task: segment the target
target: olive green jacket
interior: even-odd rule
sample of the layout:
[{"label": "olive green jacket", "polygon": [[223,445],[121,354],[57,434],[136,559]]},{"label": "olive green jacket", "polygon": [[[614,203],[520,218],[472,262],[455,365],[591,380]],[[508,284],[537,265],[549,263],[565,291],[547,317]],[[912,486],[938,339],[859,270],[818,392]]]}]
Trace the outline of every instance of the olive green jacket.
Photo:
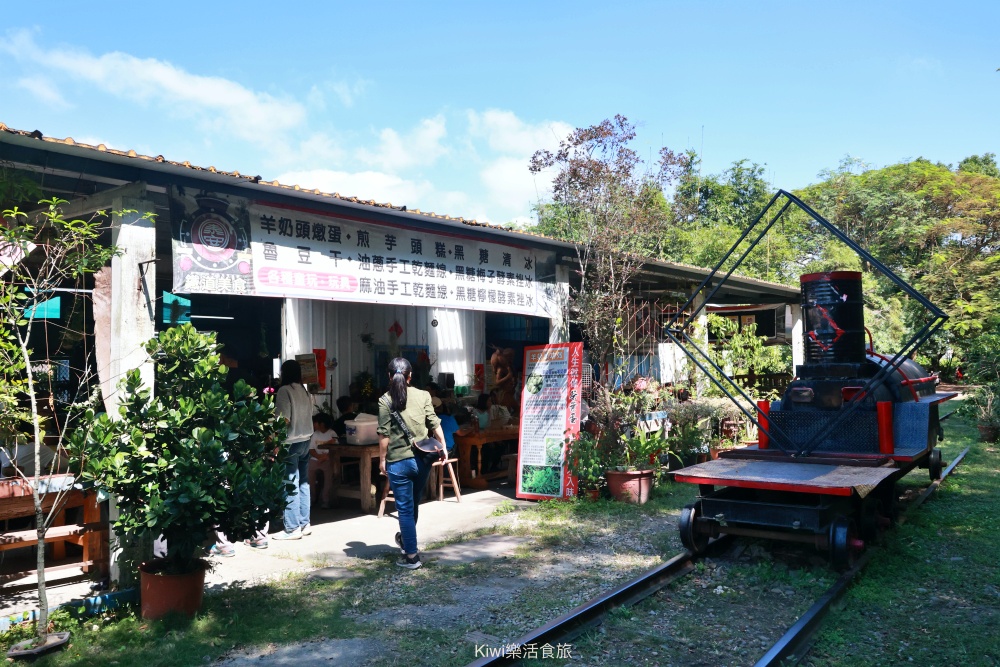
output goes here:
[{"label": "olive green jacket", "polygon": [[[401,415],[416,441],[427,439],[440,424],[440,420],[434,412],[431,396],[428,392],[407,386],[407,404]],[[391,414],[391,398],[387,392],[378,400],[379,408],[377,433],[381,436],[388,437],[389,441],[386,458],[386,463],[414,457],[409,442]]]}]

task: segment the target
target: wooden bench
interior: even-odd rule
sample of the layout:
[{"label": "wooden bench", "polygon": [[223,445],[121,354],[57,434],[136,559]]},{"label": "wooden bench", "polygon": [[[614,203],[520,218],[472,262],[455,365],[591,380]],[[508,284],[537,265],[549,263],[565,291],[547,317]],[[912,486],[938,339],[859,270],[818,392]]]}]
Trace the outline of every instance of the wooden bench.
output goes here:
[{"label": "wooden bench", "polygon": [[[63,492],[50,491],[44,495],[42,503],[43,510],[47,516],[58,499],[59,505],[44,539],[47,544],[52,544],[52,560],[59,561],[66,558],[66,543],[78,545],[83,551],[81,561],[45,567],[47,572],[81,567],[84,573],[104,574],[109,569],[108,534],[108,524],[102,521],[95,490],[71,489]],[[33,489],[29,481],[18,479],[1,479],[0,484],[0,522],[21,518],[34,518]],[[0,533],[0,552],[9,550],[36,546],[38,542],[36,528],[25,529]],[[37,574],[36,569],[0,574],[0,584]],[[82,507],[80,520],[76,523],[66,525],[66,509]],[[56,482],[66,478],[61,475],[40,477],[45,483]]]}]

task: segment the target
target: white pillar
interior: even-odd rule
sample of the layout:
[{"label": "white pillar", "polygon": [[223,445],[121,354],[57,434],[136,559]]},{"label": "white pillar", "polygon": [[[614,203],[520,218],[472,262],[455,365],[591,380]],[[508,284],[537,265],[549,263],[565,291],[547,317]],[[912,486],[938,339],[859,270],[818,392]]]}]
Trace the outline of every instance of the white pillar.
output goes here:
[{"label": "white pillar", "polygon": [[[708,354],[709,351],[708,313],[706,307],[701,310],[697,318],[697,329],[695,333],[699,335],[694,341],[696,345]],[[708,286],[704,290],[698,291],[692,290],[692,294],[693,298],[691,306],[692,310],[700,308],[706,301],[706,295],[709,290]],[[700,370],[695,374],[696,380],[695,394],[700,396],[707,387],[710,380]],[[705,360],[699,358],[699,362],[703,365],[706,364]]]},{"label": "white pillar", "polygon": [[[156,237],[154,220],[146,217],[145,213],[154,211],[152,203],[142,198],[122,197],[114,198],[112,224],[112,244],[120,251],[111,261],[111,350],[109,363],[112,392],[104,401],[109,414],[115,415],[120,401],[117,383],[129,371],[136,368],[140,370],[144,384],[152,389],[154,366],[143,348],[145,342],[155,335],[155,320],[158,310],[155,276],[155,258]],[[124,564],[131,561],[140,562],[146,557],[149,545],[143,543],[122,545],[112,527],[110,556],[111,578],[124,588],[138,583],[128,580],[134,568]],[[118,514],[113,498],[110,507],[110,518],[113,524]]]},{"label": "white pillar", "polygon": [[556,283],[555,287],[556,301],[555,308],[549,312],[549,320],[550,324],[549,339],[550,344],[569,342],[569,298],[570,294],[569,277],[569,267],[557,264],[555,268]]},{"label": "white pillar", "polygon": [[802,309],[801,304],[789,304],[786,316],[790,318],[791,323],[792,343],[792,359],[793,366],[790,373],[794,376],[797,372],[797,367],[805,363],[804,350],[804,324],[802,318]]},{"label": "white pillar", "polygon": [[155,335],[155,319],[158,310],[157,306],[155,254],[156,238],[154,221],[143,216],[153,211],[152,203],[143,199],[120,197],[114,200],[112,226],[112,243],[118,250],[117,256],[112,259],[110,364],[113,394],[105,399],[108,412],[115,413],[119,400],[116,383],[131,369],[139,369],[145,385],[153,387],[153,365],[143,349],[144,344]]}]

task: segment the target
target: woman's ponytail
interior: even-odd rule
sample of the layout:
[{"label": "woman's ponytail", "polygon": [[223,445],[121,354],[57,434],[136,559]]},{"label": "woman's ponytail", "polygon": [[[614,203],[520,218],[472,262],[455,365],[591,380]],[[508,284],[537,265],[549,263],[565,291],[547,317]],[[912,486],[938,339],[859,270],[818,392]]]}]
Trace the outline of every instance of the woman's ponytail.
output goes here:
[{"label": "woman's ponytail", "polygon": [[389,393],[391,400],[391,406],[393,411],[400,412],[406,408],[407,398],[407,391],[408,381],[411,375],[412,370],[411,365],[406,359],[397,357],[391,360],[388,367],[388,371],[390,376],[389,387]]}]

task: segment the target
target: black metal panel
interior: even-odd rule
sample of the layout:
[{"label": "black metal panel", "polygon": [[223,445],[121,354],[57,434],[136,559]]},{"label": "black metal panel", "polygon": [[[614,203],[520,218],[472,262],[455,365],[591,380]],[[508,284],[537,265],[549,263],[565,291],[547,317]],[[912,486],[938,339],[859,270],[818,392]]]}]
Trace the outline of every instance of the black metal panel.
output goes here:
[{"label": "black metal panel", "polygon": [[[936,416],[937,406],[926,402],[908,402],[895,404],[893,419],[894,453],[901,456],[913,456],[933,446],[937,428],[937,419],[931,419]],[[935,425],[933,435],[931,431],[932,420]]]},{"label": "black metal panel", "polygon": [[815,444],[810,450],[820,452],[879,453],[877,413],[865,410],[857,410],[850,419],[842,423],[828,433],[818,442],[813,442],[814,438],[824,432],[833,421],[840,417],[840,411],[809,410],[780,410],[771,412],[769,419],[778,429],[772,429],[771,439],[787,437],[789,441],[778,443],[786,450],[798,450],[808,443]]},{"label": "black metal panel", "polygon": [[800,504],[792,503],[763,502],[750,498],[735,497],[732,493],[701,498],[702,516],[715,521],[721,525],[744,524],[761,527],[796,530],[812,533],[823,532],[834,516],[834,506],[828,502],[815,502],[823,497],[817,496],[809,497],[810,502]]},{"label": "black metal panel", "polygon": [[801,276],[803,318],[805,323],[805,355],[807,364],[862,363],[865,359],[864,305],[861,272],[837,271],[826,273],[809,274]]}]

